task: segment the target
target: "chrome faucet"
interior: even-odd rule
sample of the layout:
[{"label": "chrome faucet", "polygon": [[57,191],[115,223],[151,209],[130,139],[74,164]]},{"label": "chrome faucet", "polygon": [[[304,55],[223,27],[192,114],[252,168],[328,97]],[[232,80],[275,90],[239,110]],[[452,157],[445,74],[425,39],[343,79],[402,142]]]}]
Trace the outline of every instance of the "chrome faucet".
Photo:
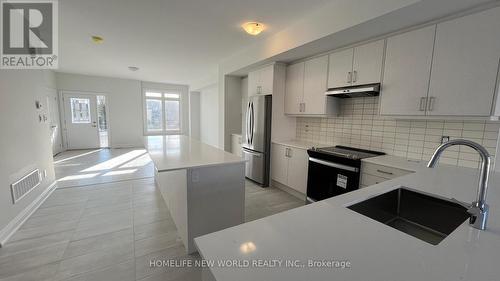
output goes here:
[{"label": "chrome faucet", "polygon": [[472,141],[461,139],[456,139],[447,142],[438,147],[428,163],[427,167],[434,168],[438,161],[440,156],[446,148],[457,145],[462,145],[470,147],[477,151],[480,154],[481,158],[479,181],[476,200],[471,205],[467,205],[470,216],[469,223],[472,227],[482,230],[486,229],[489,207],[486,203],[486,197],[491,161],[488,151],[482,146]]}]

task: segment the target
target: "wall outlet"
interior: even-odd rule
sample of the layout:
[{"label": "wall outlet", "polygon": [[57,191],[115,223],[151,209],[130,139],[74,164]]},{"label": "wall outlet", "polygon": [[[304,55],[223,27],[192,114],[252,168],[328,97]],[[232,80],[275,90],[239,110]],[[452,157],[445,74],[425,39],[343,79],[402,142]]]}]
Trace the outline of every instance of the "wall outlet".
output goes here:
[{"label": "wall outlet", "polygon": [[199,182],[199,171],[195,170],[193,170],[191,176],[192,182],[195,183]]},{"label": "wall outlet", "polygon": [[442,136],[441,139],[441,144],[442,144],[446,143],[450,141],[450,137],[448,136]]}]

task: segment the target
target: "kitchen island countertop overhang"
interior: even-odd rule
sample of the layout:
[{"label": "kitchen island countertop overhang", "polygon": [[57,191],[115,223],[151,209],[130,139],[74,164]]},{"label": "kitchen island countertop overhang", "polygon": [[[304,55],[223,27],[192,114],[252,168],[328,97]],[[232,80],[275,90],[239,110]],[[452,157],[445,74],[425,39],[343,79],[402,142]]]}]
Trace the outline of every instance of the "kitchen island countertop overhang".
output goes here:
[{"label": "kitchen island countertop overhang", "polygon": [[244,222],[245,195],[245,161],[241,158],[187,136],[179,135],[170,135],[168,136],[151,136],[145,137],[145,146],[155,166],[155,181],[175,223],[179,235],[185,247],[188,254],[196,252],[193,238],[240,224]]}]

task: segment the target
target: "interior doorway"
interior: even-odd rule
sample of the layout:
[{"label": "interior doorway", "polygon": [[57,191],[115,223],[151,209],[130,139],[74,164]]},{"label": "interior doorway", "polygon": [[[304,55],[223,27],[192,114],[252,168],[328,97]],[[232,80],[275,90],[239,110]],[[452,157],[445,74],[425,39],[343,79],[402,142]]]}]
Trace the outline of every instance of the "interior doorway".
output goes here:
[{"label": "interior doorway", "polygon": [[59,104],[58,99],[57,90],[48,88],[47,90],[46,103],[46,107],[49,124],[49,135],[52,146],[52,152],[54,156],[64,150],[61,131],[59,109]]},{"label": "interior doorway", "polygon": [[71,92],[62,92],[64,113],[65,139],[66,149],[84,149],[105,148],[109,147],[109,132],[108,109],[106,95],[93,93]]}]

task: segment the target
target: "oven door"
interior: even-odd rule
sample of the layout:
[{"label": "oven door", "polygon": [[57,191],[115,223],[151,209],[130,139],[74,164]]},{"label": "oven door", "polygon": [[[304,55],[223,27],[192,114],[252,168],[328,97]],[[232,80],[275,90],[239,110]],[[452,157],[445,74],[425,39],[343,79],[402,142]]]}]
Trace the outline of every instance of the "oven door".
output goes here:
[{"label": "oven door", "polygon": [[309,203],[319,201],[355,190],[359,188],[359,177],[360,179],[359,167],[355,167],[310,157],[309,158],[307,193],[307,200]]}]

